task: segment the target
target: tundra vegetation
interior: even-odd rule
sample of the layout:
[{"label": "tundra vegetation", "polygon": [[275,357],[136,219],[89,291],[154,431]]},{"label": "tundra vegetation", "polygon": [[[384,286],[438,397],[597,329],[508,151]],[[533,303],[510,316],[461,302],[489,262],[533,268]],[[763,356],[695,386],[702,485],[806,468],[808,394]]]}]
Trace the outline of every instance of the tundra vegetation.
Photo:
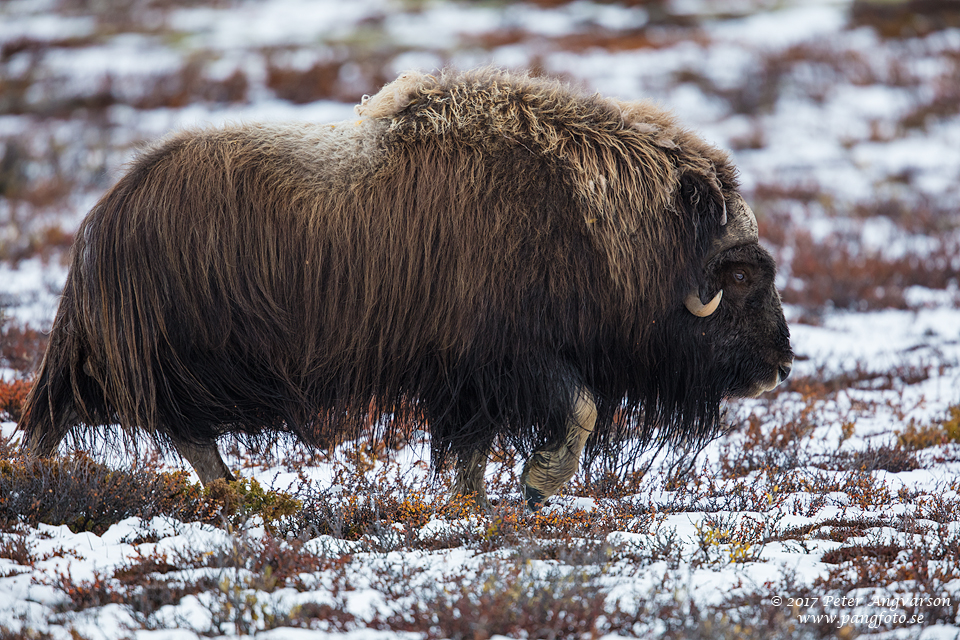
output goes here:
[{"label": "tundra vegetation", "polygon": [[[960,24],[950,3],[705,4],[701,14],[667,2],[608,4],[544,2],[490,6],[467,3],[361,4],[348,20],[324,7],[289,24],[276,17],[290,8],[280,0],[262,3],[272,18],[247,4],[114,1],[97,4],[50,0],[41,7],[13,2],[0,5],[0,342],[2,437],[0,444],[0,589],[0,638],[135,638],[140,631],[183,629],[201,636],[286,637],[286,628],[413,638],[559,637],[782,638],[917,637],[933,624],[954,635],[960,626],[960,298],[960,158]],[[132,457],[103,449],[40,461],[22,458],[13,424],[20,414],[65,275],[66,253],[81,217],[120,174],[134,147],[184,123],[277,117],[326,121],[350,115],[349,106],[410,66],[470,65],[490,57],[583,83],[608,95],[651,97],[678,111],[682,121],[734,152],[745,198],[757,214],[761,241],[781,266],[778,280],[798,359],[790,381],[758,399],[727,401],[724,433],[699,452],[674,448],[648,452],[627,468],[597,457],[536,515],[526,512],[518,487],[523,462],[511,448],[494,448],[486,480],[493,511],[481,516],[469,503],[447,501],[452,474],[433,482],[427,468],[430,443],[413,423],[389,447],[360,438],[333,450],[307,448],[281,436],[256,451],[228,438],[220,447],[241,482],[198,485],[178,460],[147,449]],[[433,38],[451,11],[470,31]],[[546,30],[547,17],[565,28]],[[268,35],[280,23],[283,39]]]}]

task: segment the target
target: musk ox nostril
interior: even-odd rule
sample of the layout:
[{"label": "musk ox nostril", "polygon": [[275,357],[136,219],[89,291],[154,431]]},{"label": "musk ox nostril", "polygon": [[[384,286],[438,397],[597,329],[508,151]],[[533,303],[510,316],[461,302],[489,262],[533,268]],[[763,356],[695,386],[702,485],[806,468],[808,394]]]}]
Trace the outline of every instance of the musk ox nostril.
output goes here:
[{"label": "musk ox nostril", "polygon": [[789,376],[792,370],[792,362],[784,362],[779,367],[779,378],[780,382],[785,381]]}]

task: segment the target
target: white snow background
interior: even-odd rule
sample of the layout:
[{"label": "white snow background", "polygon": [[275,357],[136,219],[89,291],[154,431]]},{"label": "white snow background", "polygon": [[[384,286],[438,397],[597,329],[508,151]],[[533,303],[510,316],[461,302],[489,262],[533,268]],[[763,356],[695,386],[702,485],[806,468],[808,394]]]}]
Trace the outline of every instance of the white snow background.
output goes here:
[{"label": "white snow background", "polygon": [[[730,421],[743,426],[753,419],[767,435],[811,409],[818,418],[796,447],[806,459],[877,451],[910,428],[947,422],[960,394],[960,119],[950,78],[960,73],[960,28],[954,25],[892,37],[853,18],[867,2],[740,0],[633,3],[535,3],[360,0],[242,0],[205,3],[116,2],[115,13],[68,0],[5,0],[0,7],[0,159],[16,144],[25,181],[71,177],[67,206],[44,209],[26,223],[17,204],[0,190],[0,239],[13,247],[33,230],[56,224],[71,232],[99,195],[119,176],[138,145],[181,127],[239,121],[334,121],[351,117],[353,103],[405,69],[487,64],[536,69],[613,97],[654,99],[673,110],[684,124],[731,152],[761,223],[807,234],[812,244],[890,259],[946,252],[948,279],[936,287],[908,283],[896,305],[809,303],[810,284],[791,261],[805,246],[788,239],[770,246],[782,265],[778,284],[795,292],[785,306],[796,354],[795,379],[810,382],[860,375],[864,382],[812,400],[800,385],[759,400],[729,402]],[[50,525],[7,527],[0,544],[24,543],[37,561],[24,566],[0,553],[0,638],[176,639],[218,637],[371,639],[445,637],[442,624],[430,631],[402,631],[366,623],[408,610],[421,598],[502,588],[490,573],[509,565],[526,577],[524,589],[578,578],[596,587],[610,609],[633,610],[636,623],[607,637],[787,637],[960,638],[960,571],[955,550],[927,567],[945,576],[927,596],[950,600],[953,618],[897,623],[898,607],[872,606],[872,598],[915,595],[921,587],[908,576],[841,593],[824,580],[837,565],[823,554],[843,548],[893,545],[904,561],[937,526],[940,539],[960,543],[960,441],[946,442],[916,452],[917,469],[865,469],[864,483],[893,497],[879,503],[840,488],[821,502],[798,486],[779,497],[757,468],[744,477],[744,486],[768,490],[748,507],[729,503],[735,484],[718,471],[752,436],[744,427],[714,441],[692,463],[677,452],[648,453],[649,471],[627,502],[642,502],[661,516],[598,540],[565,540],[584,549],[579,560],[470,545],[430,550],[411,548],[390,525],[352,541],[321,535],[304,544],[328,563],[296,584],[268,589],[245,569],[225,566],[158,574],[172,585],[193,582],[205,571],[217,586],[143,616],[128,602],[72,609],[60,575],[76,583],[104,579],[136,557],[249,553],[268,532],[255,518],[239,529],[160,518],[123,520],[99,536]],[[0,261],[0,298],[5,314],[31,327],[50,328],[66,270],[57,255]],[[228,463],[268,487],[295,493],[307,478],[330,496],[338,462],[326,460],[296,473],[281,461],[291,443],[282,443],[258,466],[256,453],[228,445]],[[199,94],[241,72],[247,83],[243,99],[196,98],[151,104],[150,93],[188,68],[192,60],[201,70]],[[328,98],[299,103],[276,88],[270,68],[304,72],[324,63],[336,68]],[[428,448],[411,445],[373,468],[403,474],[403,482],[439,493],[424,469]],[[295,628],[274,622],[307,603],[332,606],[354,618],[344,629],[317,621]],[[559,515],[600,508],[598,499],[576,495],[581,481],[553,500],[546,511]],[[492,526],[479,518],[431,520],[416,536]],[[860,213],[879,203],[932,215],[922,224]],[[813,624],[786,600],[800,594],[821,599],[810,611],[838,616],[835,623]],[[113,102],[86,120],[68,109],[71,100],[89,100],[108,90]],[[859,470],[810,467],[799,472],[853,486]],[[684,492],[668,481],[678,463],[702,478]],[[781,615],[763,636],[749,610],[764,607]],[[96,459],[121,467],[134,464],[130,457],[94,450]],[[756,525],[768,533],[744,544],[735,534]],[[404,575],[403,590],[385,586],[386,568]],[[945,523],[930,518],[935,503],[953,510]],[[499,633],[478,620],[476,638]],[[2,437],[17,439],[14,422],[4,422]],[[511,635],[547,637],[533,627]],[[778,594],[777,584],[805,589]],[[181,466],[172,456],[162,463],[171,470]],[[737,616],[753,622],[737,632]],[[17,80],[30,87],[16,96]]]}]

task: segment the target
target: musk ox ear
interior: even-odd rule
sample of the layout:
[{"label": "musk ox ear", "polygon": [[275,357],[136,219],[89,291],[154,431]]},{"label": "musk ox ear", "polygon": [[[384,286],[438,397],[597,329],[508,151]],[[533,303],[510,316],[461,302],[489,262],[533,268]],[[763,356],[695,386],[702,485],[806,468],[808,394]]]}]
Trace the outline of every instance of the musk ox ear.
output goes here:
[{"label": "musk ox ear", "polygon": [[675,198],[675,206],[685,213],[684,217],[690,226],[690,237],[695,244],[690,249],[697,255],[708,257],[712,254],[711,249],[715,242],[723,233],[727,219],[724,196],[720,189],[716,176],[688,170],[680,178]]},{"label": "musk ox ear", "polygon": [[694,216],[700,226],[704,224],[711,228],[715,222],[717,227],[725,225],[727,221],[727,215],[725,199],[715,175],[709,176],[691,172],[685,172],[680,179],[680,199],[685,210]]}]

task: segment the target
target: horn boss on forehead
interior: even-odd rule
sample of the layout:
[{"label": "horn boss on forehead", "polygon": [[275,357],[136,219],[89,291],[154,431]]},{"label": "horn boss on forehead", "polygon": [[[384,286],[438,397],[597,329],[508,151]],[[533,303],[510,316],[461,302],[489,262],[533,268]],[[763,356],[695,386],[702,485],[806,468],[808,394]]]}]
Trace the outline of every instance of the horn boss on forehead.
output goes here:
[{"label": "horn boss on forehead", "polygon": [[[529,454],[523,490],[533,508],[568,479],[587,444],[616,446],[624,433],[640,441],[698,438],[716,428],[722,397],[767,386],[791,353],[771,275],[758,264],[754,283],[742,287],[723,282],[726,267],[708,267],[756,240],[756,221],[740,197],[730,160],[654,105],[587,94],[555,81],[491,69],[466,72],[406,73],[358,107],[359,119],[334,124],[244,125],[178,132],[148,148],[84,219],[47,351],[21,423],[29,453],[50,456],[69,432],[82,440],[91,427],[119,423],[134,440],[144,432],[180,450],[205,482],[232,475],[216,451],[216,438],[230,431],[256,439],[267,430],[289,431],[308,444],[326,446],[371,430],[373,437],[388,438],[403,424],[417,423],[429,430],[437,469],[452,458],[459,467],[455,491],[483,494],[483,468],[489,448],[498,438]],[[700,285],[719,292],[707,304],[687,294]],[[761,312],[745,320],[736,310],[762,297]],[[729,336],[735,334],[748,342],[731,350]]]}]

